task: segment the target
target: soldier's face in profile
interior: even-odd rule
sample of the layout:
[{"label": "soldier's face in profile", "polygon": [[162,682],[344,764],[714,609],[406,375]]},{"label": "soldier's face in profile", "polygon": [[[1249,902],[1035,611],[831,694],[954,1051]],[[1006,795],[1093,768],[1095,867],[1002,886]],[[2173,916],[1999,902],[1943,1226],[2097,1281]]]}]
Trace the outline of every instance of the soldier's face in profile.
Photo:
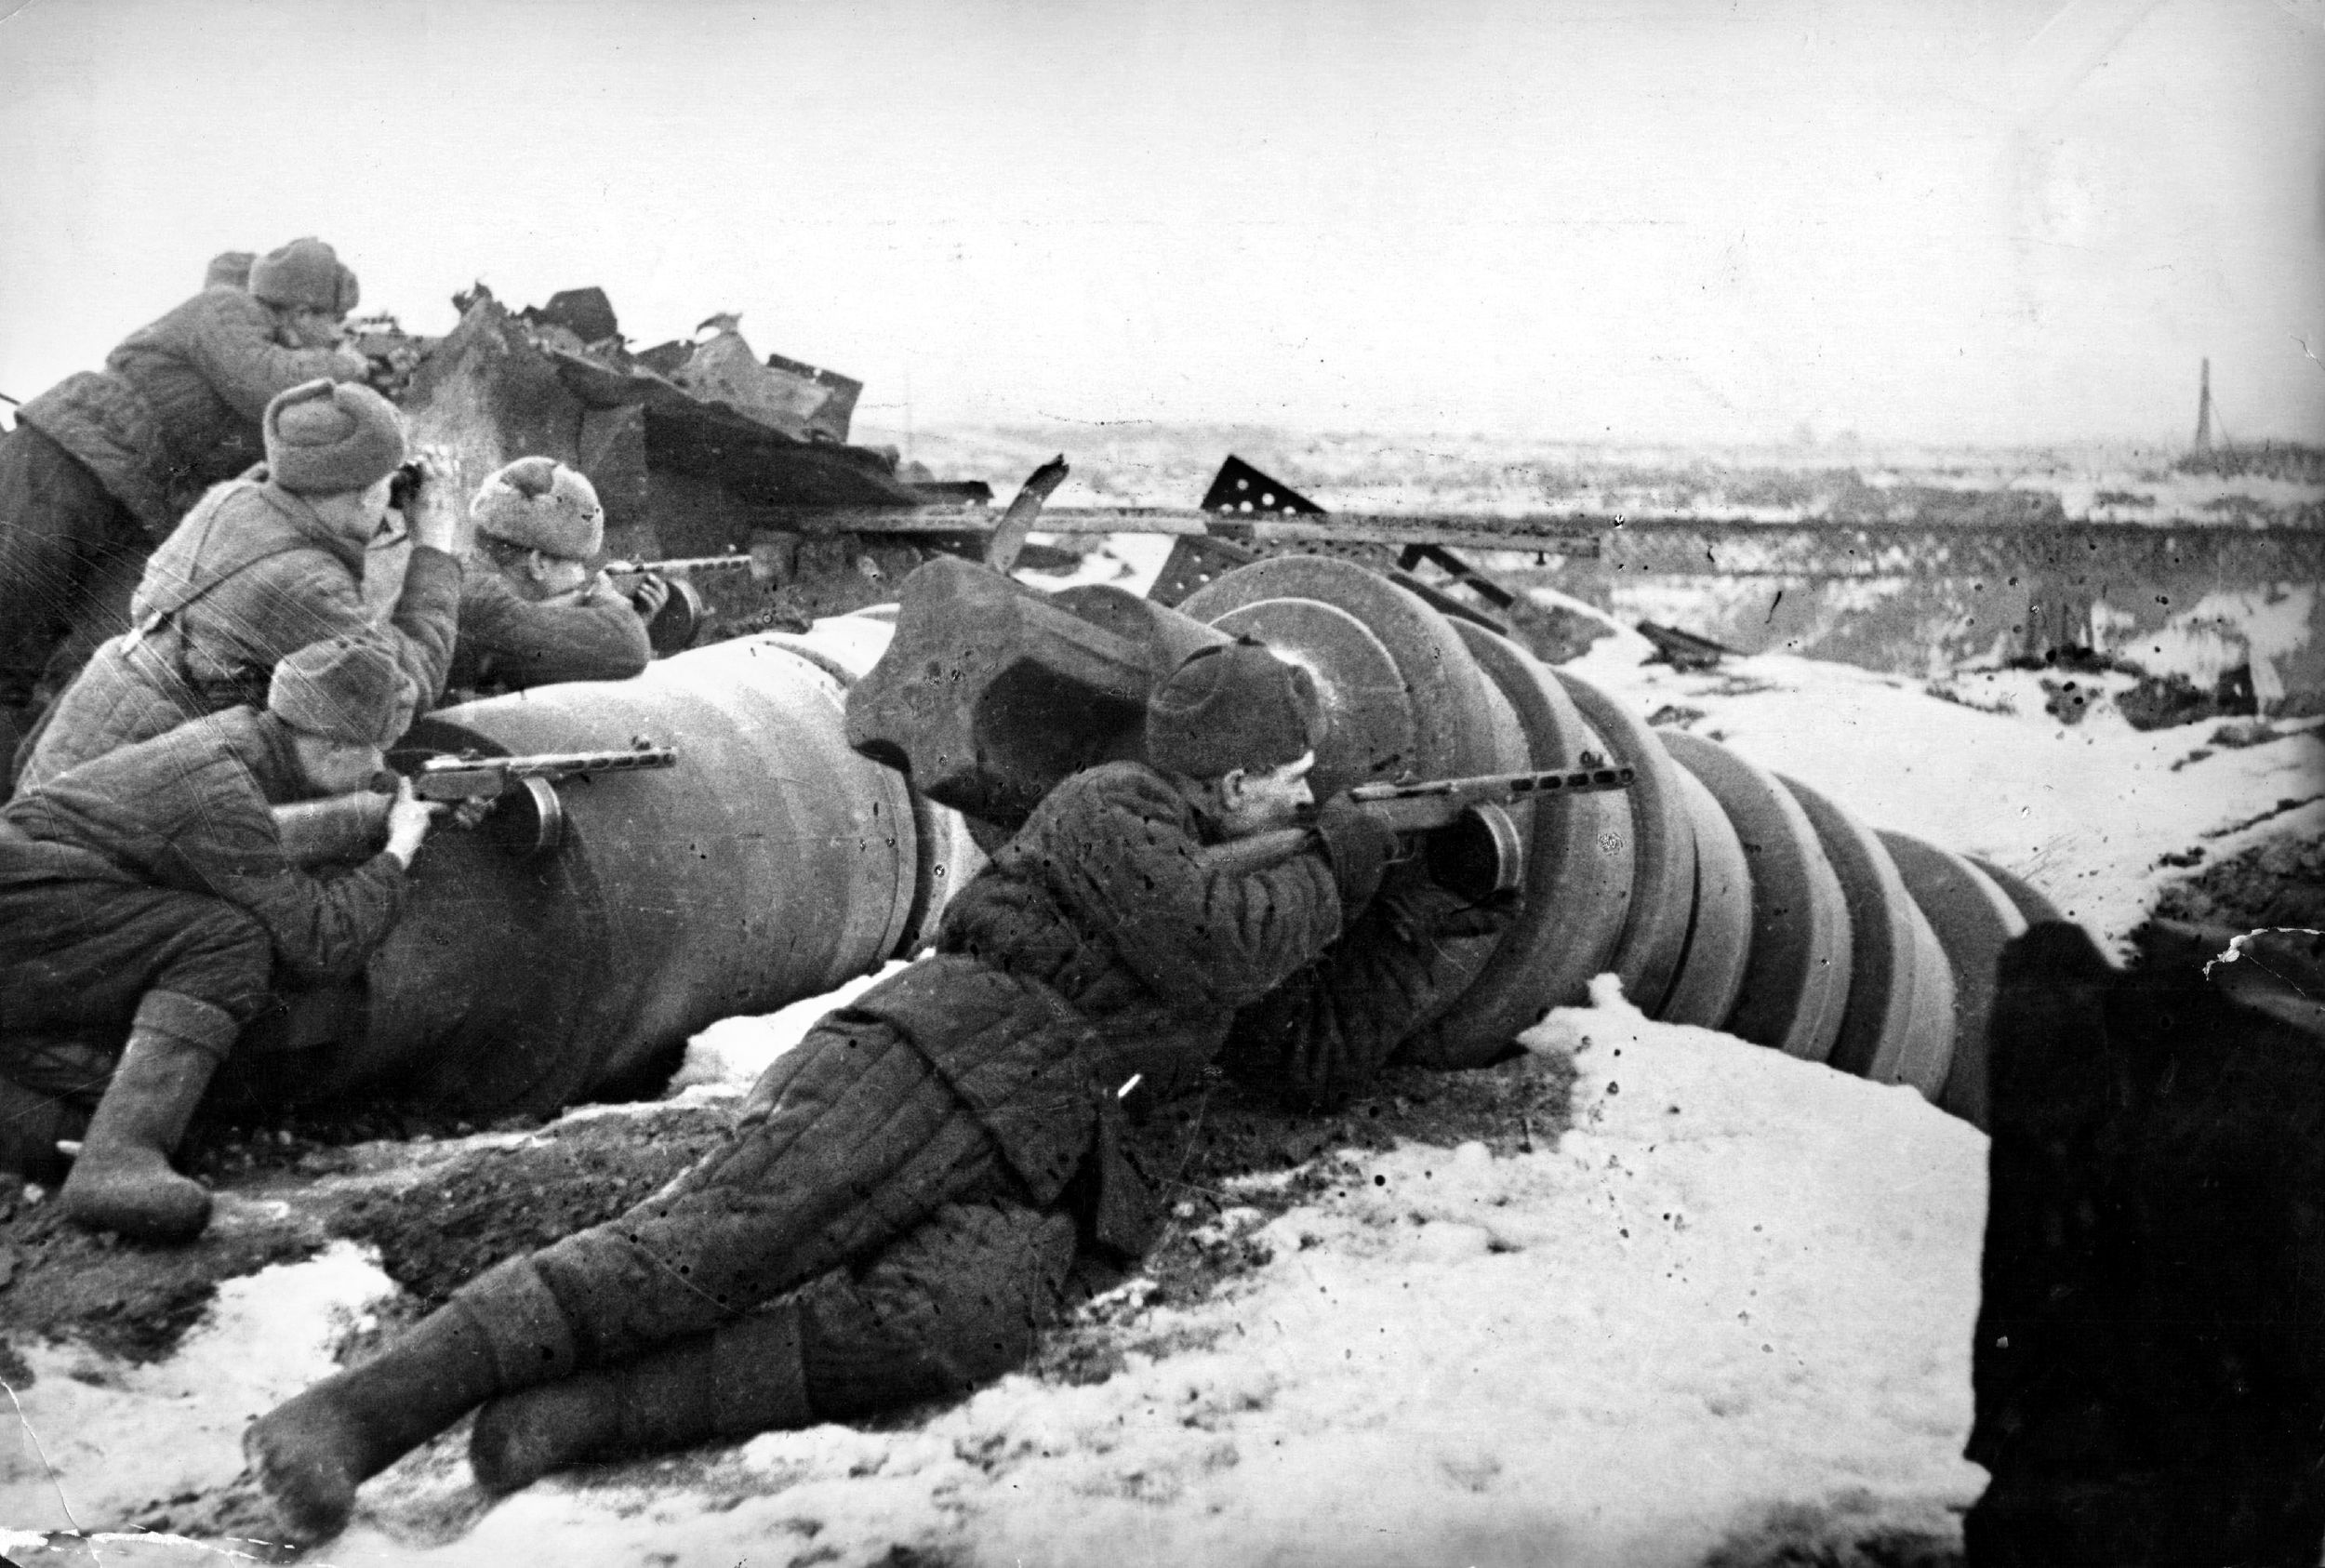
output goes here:
[{"label": "soldier's face in profile", "polygon": [[550,555],[538,549],[514,561],[506,574],[523,597],[538,602],[574,592],[587,585],[591,575],[585,562]]},{"label": "soldier's face in profile", "polygon": [[395,481],[395,474],[392,472],[383,476],[361,492],[359,507],[364,517],[369,520],[374,533],[386,522]]},{"label": "soldier's face in profile", "polygon": [[1294,825],[1300,808],[1313,804],[1313,792],[1307,777],[1314,765],[1315,754],[1312,751],[1273,770],[1237,770],[1221,779],[1221,824],[1231,836],[1239,837]]},{"label": "soldier's face in profile", "polygon": [[330,348],[341,342],[344,336],[344,317],[337,313],[300,306],[284,312],[285,326],[295,347],[304,349]]},{"label": "soldier's face in profile", "polygon": [[349,793],[365,788],[384,765],[383,754],[378,746],[342,741],[295,731],[292,743],[307,782],[317,793],[326,795]]}]

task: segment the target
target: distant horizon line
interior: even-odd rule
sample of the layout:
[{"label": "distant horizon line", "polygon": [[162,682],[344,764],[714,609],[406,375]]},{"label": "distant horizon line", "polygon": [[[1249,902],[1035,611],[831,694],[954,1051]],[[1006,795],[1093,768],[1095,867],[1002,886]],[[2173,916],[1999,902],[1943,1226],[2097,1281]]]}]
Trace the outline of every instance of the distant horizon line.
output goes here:
[{"label": "distant horizon line", "polygon": [[[2154,436],[2092,435],[2004,440],[1855,435],[1805,438],[1650,435],[1540,435],[1484,428],[1320,426],[1233,419],[1083,419],[1014,416],[915,422],[910,429],[859,419],[851,441],[863,442],[872,434],[940,444],[964,433],[1042,434],[1047,442],[1060,427],[1085,427],[1096,437],[1136,430],[1176,433],[1207,432],[1261,438],[1411,443],[1447,440],[1538,444],[1546,447],[1601,450],[1730,450],[1836,458],[1878,456],[1899,451],[2023,455],[2053,451],[2100,449],[2187,456],[2199,450],[2190,439]],[[2325,432],[2308,438],[2274,435],[2212,442],[2208,449],[2216,453],[2283,449],[2325,452]]]}]

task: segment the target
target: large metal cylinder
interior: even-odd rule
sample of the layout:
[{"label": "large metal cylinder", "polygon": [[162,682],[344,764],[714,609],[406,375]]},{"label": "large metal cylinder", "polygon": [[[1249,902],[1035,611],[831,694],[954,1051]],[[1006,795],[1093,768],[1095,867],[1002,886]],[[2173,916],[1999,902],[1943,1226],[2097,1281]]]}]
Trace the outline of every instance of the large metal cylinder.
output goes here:
[{"label": "large metal cylinder", "polygon": [[[865,675],[849,731],[855,745],[923,777],[931,791],[971,811],[990,812],[1037,795],[1086,757],[1136,753],[1136,716],[1149,684],[1205,635],[1251,634],[1314,674],[1330,725],[1310,777],[1321,795],[1361,782],[1571,765],[1588,750],[1634,769],[1628,795],[1528,803],[1515,812],[1525,845],[1524,911],[1499,937],[1468,938],[1402,1057],[1452,1068],[1494,1061],[1547,1008],[1584,1001],[1590,976],[1608,968],[1649,1016],[1724,1029],[1747,1040],[1916,1090],[1972,1120],[1984,1113],[1982,1037],[1992,961],[2013,901],[2034,917],[2039,896],[1912,841],[1877,835],[1842,805],[1696,736],[1654,730],[1588,683],[1546,668],[1494,629],[1451,621],[1421,596],[1340,558],[1280,556],[1220,575],[1173,610],[1043,598],[957,562],[926,565],[905,584],[894,653]],[[1037,706],[1003,700],[1021,687],[1045,694]],[[990,714],[1020,709],[1028,724],[1001,725]]]},{"label": "large metal cylinder", "polygon": [[707,1023],[819,994],[914,947],[978,857],[954,813],[916,799],[901,775],[851,751],[842,733],[846,688],[887,644],[887,627],[844,617],[807,634],[745,638],[662,660],[633,681],[552,685],[441,710],[414,727],[406,747],[491,755],[626,748],[640,739],[677,749],[674,768],[572,778],[556,786],[565,821],[555,847],[534,852],[531,817],[516,800],[474,832],[439,827],[415,864],[406,912],[369,966],[360,1029],[299,1050],[259,1051],[244,1070],[270,1094],[316,1097],[389,1083],[472,1112],[543,1111],[636,1080]]},{"label": "large metal cylinder", "polygon": [[1253,632],[1354,695],[1331,704],[1334,732],[1319,753],[1320,788],[1402,772],[1427,774],[1412,735],[1422,721],[1442,732],[1435,750],[1477,755],[1506,719],[1498,710],[1451,696],[1470,689],[1472,662],[1508,702],[1536,766],[1561,765],[1586,745],[1635,770],[1627,807],[1600,799],[1537,807],[1529,840],[1525,911],[1488,958],[1455,978],[1462,993],[1440,999],[1436,1021],[1406,1043],[1404,1059],[1452,1067],[1487,1062],[1509,1051],[1512,1036],[1548,1007],[1582,1001],[1587,977],[1601,966],[1618,973],[1631,1000],[1651,1016],[1707,1025],[1878,1080],[1903,1083],[1973,1121],[1983,1116],[1983,1029],[1994,954],[2008,897],[1966,861],[1867,827],[1838,802],[1758,767],[1714,741],[1651,728],[1586,681],[1544,669],[1498,632],[1464,623],[1451,641],[1437,610],[1345,562],[1276,559],[1224,575],[1181,606],[1219,630]]}]

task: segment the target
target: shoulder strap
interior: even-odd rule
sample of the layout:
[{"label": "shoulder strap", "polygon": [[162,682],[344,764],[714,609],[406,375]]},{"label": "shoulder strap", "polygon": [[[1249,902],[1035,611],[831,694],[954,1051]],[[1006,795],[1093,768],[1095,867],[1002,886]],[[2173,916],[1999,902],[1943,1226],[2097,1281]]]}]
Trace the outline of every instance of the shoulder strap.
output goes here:
[{"label": "shoulder strap", "polygon": [[[130,631],[131,646],[153,633],[178,614],[256,564],[326,539],[327,532],[305,500],[268,482],[237,480],[212,492],[179,526],[186,538],[181,550],[175,536],[153,556],[139,595],[145,603]],[[238,530],[225,538],[220,553],[205,560],[206,549],[219,537],[215,520],[232,498],[246,493],[256,494],[291,526],[286,529]]]}]

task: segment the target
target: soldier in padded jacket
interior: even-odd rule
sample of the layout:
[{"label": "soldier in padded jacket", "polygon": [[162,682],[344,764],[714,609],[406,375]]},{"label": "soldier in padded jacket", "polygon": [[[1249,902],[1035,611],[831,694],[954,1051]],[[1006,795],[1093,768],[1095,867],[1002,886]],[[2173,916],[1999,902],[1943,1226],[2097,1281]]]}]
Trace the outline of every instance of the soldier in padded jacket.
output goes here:
[{"label": "soldier in padded jacket", "polygon": [[102,563],[120,557],[142,558],[206,490],[260,460],[260,417],[277,393],[316,378],[360,382],[368,362],[341,344],[341,323],[359,297],[356,278],[326,243],[306,237],[255,259],[231,254],[216,259],[204,290],[123,340],[100,371],[77,373],[22,405],[17,428],[0,436],[0,590],[8,596],[0,616],[0,764],[4,764],[44,701],[73,671],[47,668],[70,630],[98,611],[82,599]]},{"label": "soldier in padded jacket", "polygon": [[[343,876],[322,880],[286,861],[271,806],[364,788],[381,764],[381,751],[410,721],[414,693],[408,677],[371,641],[339,637],[294,653],[274,670],[264,710],[240,705],[101,756],[0,808],[0,1173],[52,1182],[59,1137],[80,1136],[83,1147],[60,1193],[66,1219],[144,1241],[186,1241],[205,1228],[210,1198],[167,1163],[212,1077],[278,979],[311,980],[358,974],[399,916],[407,868],[437,807],[411,800],[408,783],[389,815],[386,848]],[[75,1102],[98,1101],[82,1134]]]},{"label": "soldier in padded jacket", "polygon": [[507,464],[485,480],[470,507],[476,540],[463,577],[458,638],[446,684],[453,700],[559,682],[624,680],[643,671],[652,657],[646,625],[669,593],[668,584],[649,577],[635,605],[587,564],[604,548],[603,512],[596,492],[585,475],[547,457],[526,457]]},{"label": "soldier in padded jacket", "polygon": [[149,561],[133,600],[131,630],[104,643],[46,716],[21,759],[20,787],[30,789],[113,750],[159,736],[187,720],[239,705],[262,705],[275,663],[300,646],[341,634],[375,639],[411,681],[423,711],[439,700],[453,647],[462,568],[458,542],[466,525],[444,481],[426,476],[408,506],[415,548],[396,602],[378,621],[362,596],[367,544],[385,524],[394,473],[407,455],[401,417],[376,391],[318,379],[284,392],[268,405],[263,424],[267,466],[211,490]]},{"label": "soldier in padded jacket", "polygon": [[1197,653],[1160,683],[1148,703],[1146,763],[1110,762],[1063,780],[945,910],[937,951],[830,1014],[760,1079],[728,1140],[660,1194],[612,1221],[489,1269],[373,1360],[333,1375],[257,1421],[245,1447],[288,1529],[316,1538],[342,1526],[360,1482],[481,1403],[471,1453],[480,1482],[504,1491],[576,1460],[844,1418],[967,1389],[1019,1365],[1059,1305],[1077,1252],[1131,1260],[1149,1244],[1153,1221],[1143,1178],[1121,1150],[1123,1096],[1167,1095],[1193,1083],[1219,1053],[1236,1014],[1318,960],[1378,886],[1394,838],[1343,798],[1324,805],[1309,848],[1256,872],[1219,868],[1205,846],[1286,824],[1303,804],[1322,721],[1310,677],[1244,640]]}]

